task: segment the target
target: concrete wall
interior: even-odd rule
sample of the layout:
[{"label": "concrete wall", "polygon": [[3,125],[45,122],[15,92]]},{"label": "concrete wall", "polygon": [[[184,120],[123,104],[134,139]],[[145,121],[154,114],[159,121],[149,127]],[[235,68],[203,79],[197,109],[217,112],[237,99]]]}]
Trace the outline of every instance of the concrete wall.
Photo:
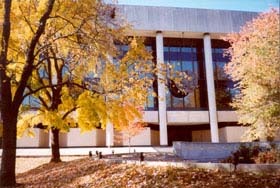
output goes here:
[{"label": "concrete wall", "polygon": [[71,128],[67,136],[67,147],[73,147],[82,146],[86,147],[95,146],[105,146],[105,131],[101,129],[94,129],[94,130],[82,133],[81,133],[79,128]]},{"label": "concrete wall", "polygon": [[[224,127],[219,129],[219,132],[220,142],[224,143],[237,142],[242,142],[244,133],[248,130],[248,127],[236,126],[227,126],[229,127]],[[192,141],[195,142],[211,142],[211,139],[210,130],[195,130],[197,131],[192,131]],[[279,132],[274,140],[276,141],[280,141],[280,130]]]},{"label": "concrete wall", "polygon": [[[173,146],[175,153],[175,154],[184,159],[189,160],[194,160],[200,162],[214,162],[219,161],[228,157],[232,155],[233,152],[237,151],[240,147],[241,143],[207,143],[209,142],[204,143],[186,142],[173,142]],[[265,142],[245,142],[247,143],[242,143],[244,144],[248,147],[258,146],[262,148],[271,148],[271,144],[275,144],[277,147],[277,149],[280,149],[280,142],[271,142],[273,143]]]},{"label": "concrete wall", "polygon": [[167,111],[167,120],[168,124],[194,124],[201,123],[199,124],[205,123],[209,123],[209,115],[208,111]]},{"label": "concrete wall", "polygon": [[159,120],[158,119],[158,111],[144,111],[144,115],[143,118],[145,122],[150,123],[154,123],[158,124]]},{"label": "concrete wall", "polygon": [[28,137],[30,136],[25,135],[17,140],[17,147],[48,147],[49,145],[49,134],[42,129],[36,128],[34,128],[35,136],[34,138]]},{"label": "concrete wall", "polygon": [[125,17],[133,26],[133,30],[156,31],[161,31],[198,33],[199,32],[203,33],[207,32],[212,33],[225,33],[238,32],[243,25],[248,21],[257,16],[257,13],[253,12],[222,10],[199,9],[193,8],[186,8],[164,7],[144,6],[122,5],[118,5],[119,13]]},{"label": "concrete wall", "polygon": [[96,146],[106,146],[106,131],[101,129],[97,129],[94,131],[95,135],[95,142]]},{"label": "concrete wall", "polygon": [[243,140],[243,136],[247,129],[248,131],[248,128],[246,127],[236,126],[232,126],[230,127],[225,127],[220,129],[219,132],[221,140],[221,142],[239,142]]},{"label": "concrete wall", "polygon": [[[149,127],[146,127],[145,129],[135,136],[131,138],[131,145],[134,146],[138,145],[145,146],[150,146],[151,144],[151,131]],[[129,145],[129,143],[128,139],[127,139],[123,141],[123,145]]]},{"label": "concrete wall", "polygon": [[123,146],[123,137],[122,132],[118,131],[114,129],[114,143],[113,141],[114,145],[115,146]]},{"label": "concrete wall", "polygon": [[238,119],[237,115],[235,111],[219,111],[217,112],[218,116],[218,122],[237,122],[238,120]]},{"label": "concrete wall", "polygon": [[105,130],[100,129],[96,129],[88,132],[82,133],[81,133],[79,128],[71,128],[69,132],[67,133],[60,133],[60,147],[77,147],[81,146],[82,147],[101,146],[105,146]]},{"label": "concrete wall", "polygon": [[[242,137],[245,132],[248,129],[245,127],[237,126],[234,126],[230,127],[224,127],[219,129],[219,132],[220,142],[238,142],[242,141]],[[192,131],[192,141],[195,142],[210,142],[211,140],[210,130],[198,130],[196,131]]]},{"label": "concrete wall", "polygon": [[[148,127],[146,127],[145,129],[138,134],[137,135],[132,137],[130,142],[131,146],[138,146],[136,145],[143,146],[150,146],[152,144],[151,139],[151,129]],[[114,146],[127,146],[129,145],[129,141],[123,132],[119,131],[114,131]]]},{"label": "concrete wall", "polygon": [[[60,131],[59,136],[59,146],[62,147],[67,147],[68,135],[68,133],[61,133]],[[50,141],[49,145],[51,146],[51,133],[50,136]]]},{"label": "concrete wall", "polygon": [[[207,111],[167,111],[167,120],[168,124],[202,124],[209,123],[209,112]],[[219,111],[217,112],[218,116],[218,122],[237,122],[238,119],[235,111]],[[158,124],[158,111],[145,111],[144,114],[144,120],[145,122],[154,124]]]},{"label": "concrete wall", "polygon": [[[199,123],[201,124],[205,123],[209,123],[209,115],[208,111],[167,111],[167,122],[170,124],[195,124]],[[221,122],[235,122],[239,119],[237,119],[237,115],[235,111],[218,111],[218,121]],[[145,111],[144,114],[144,121],[148,123],[158,123],[158,111]]]}]

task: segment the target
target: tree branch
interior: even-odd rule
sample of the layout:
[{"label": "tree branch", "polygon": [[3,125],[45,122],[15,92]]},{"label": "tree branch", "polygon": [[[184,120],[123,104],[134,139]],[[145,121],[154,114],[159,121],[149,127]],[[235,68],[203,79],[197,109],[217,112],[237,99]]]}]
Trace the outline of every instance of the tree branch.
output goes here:
[{"label": "tree branch", "polygon": [[64,120],[69,114],[73,112],[80,107],[75,107],[77,106],[74,107],[70,110],[65,113],[62,118]]},{"label": "tree branch", "polygon": [[12,103],[13,108],[18,109],[21,104],[23,99],[24,99],[23,94],[30,76],[31,76],[33,68],[34,60],[35,59],[34,52],[39,40],[41,36],[45,30],[46,23],[52,11],[54,4],[55,0],[49,0],[48,3],[47,9],[43,15],[40,19],[38,28],[34,36],[31,41],[27,54],[26,64],[25,64],[21,78]]},{"label": "tree branch", "polygon": [[23,98],[27,97],[28,96],[36,93],[43,89],[52,88],[58,87],[59,86],[66,85],[70,82],[64,82],[60,84],[45,85],[34,90],[31,89],[30,92],[29,92],[24,95],[23,94]]}]

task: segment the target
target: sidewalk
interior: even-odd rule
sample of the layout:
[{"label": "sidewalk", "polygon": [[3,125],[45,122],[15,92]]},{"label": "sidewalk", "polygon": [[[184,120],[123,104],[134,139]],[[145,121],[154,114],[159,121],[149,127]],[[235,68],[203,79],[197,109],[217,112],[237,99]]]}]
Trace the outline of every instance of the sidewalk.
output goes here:
[{"label": "sidewalk", "polygon": [[[94,155],[96,151],[101,152],[103,153],[101,154],[110,154],[114,151],[115,154],[122,153],[129,153],[129,148],[129,147],[110,147],[112,148],[104,147],[88,147],[84,148],[61,148],[60,151],[61,156],[67,156],[84,155],[88,155],[90,150]],[[32,156],[50,156],[51,154],[51,149],[49,148],[18,148],[16,152],[17,152],[17,157]],[[131,147],[130,152],[150,152],[169,153],[173,153],[173,148],[171,147]],[[0,149],[0,156],[2,156],[2,149]]]}]

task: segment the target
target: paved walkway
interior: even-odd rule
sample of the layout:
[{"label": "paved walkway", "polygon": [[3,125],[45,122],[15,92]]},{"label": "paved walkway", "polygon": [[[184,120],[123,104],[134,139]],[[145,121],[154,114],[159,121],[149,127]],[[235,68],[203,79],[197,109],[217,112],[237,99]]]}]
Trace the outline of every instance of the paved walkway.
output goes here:
[{"label": "paved walkway", "polygon": [[[128,153],[129,151],[129,147],[110,147],[112,148],[104,147],[88,147],[84,148],[61,148],[59,153],[63,156],[80,155],[88,155],[90,150],[94,155],[96,151],[102,152],[102,154],[112,154],[113,150],[115,154],[120,153]],[[51,149],[49,148],[18,148],[17,151],[17,156],[50,156],[51,154]],[[168,153],[172,153],[174,148],[170,147],[131,147],[129,152],[135,152],[133,151],[140,152],[151,152]],[[0,155],[2,155],[2,149],[0,149]]]}]

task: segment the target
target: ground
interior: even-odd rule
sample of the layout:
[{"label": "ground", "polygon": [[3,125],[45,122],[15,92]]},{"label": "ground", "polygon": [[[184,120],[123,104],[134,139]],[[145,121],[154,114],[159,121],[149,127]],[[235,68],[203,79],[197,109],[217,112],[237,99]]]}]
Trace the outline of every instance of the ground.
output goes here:
[{"label": "ground", "polygon": [[[132,188],[154,188],[158,187],[167,188],[201,188],[205,187],[212,188],[251,188],[279,188],[280,182],[280,174],[264,174],[242,173],[233,173],[226,172],[196,169],[187,169],[171,167],[150,167],[142,165],[130,164],[118,164],[101,160],[94,160],[88,157],[84,157],[70,161],[55,164],[55,163],[48,164],[48,158],[17,158],[17,182],[22,185],[20,187],[32,188],[41,187],[51,188],[60,187],[77,187],[84,188],[88,187],[99,188],[121,188],[125,187]],[[73,158],[67,157],[63,160],[69,160]],[[39,163],[46,163],[38,166],[34,168],[35,165],[39,165]],[[25,167],[27,172],[23,172]],[[33,167],[34,169],[28,170]]]},{"label": "ground", "polygon": [[[16,173],[22,173],[35,168],[41,165],[49,162],[50,161],[50,157],[18,157],[16,160]],[[64,161],[69,161],[82,158],[82,156],[66,156],[61,158]]]}]

